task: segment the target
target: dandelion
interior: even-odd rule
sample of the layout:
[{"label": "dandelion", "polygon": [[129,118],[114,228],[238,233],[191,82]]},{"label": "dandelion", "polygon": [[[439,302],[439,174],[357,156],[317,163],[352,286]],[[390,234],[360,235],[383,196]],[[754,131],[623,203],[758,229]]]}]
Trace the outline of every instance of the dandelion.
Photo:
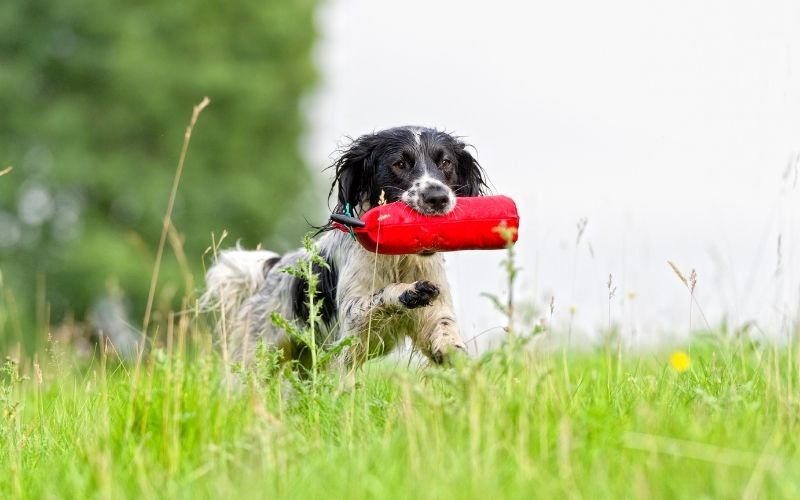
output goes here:
[{"label": "dandelion", "polygon": [[689,355],[684,351],[679,350],[672,353],[669,359],[669,363],[672,369],[678,373],[682,373],[688,371],[691,367],[691,359]]}]

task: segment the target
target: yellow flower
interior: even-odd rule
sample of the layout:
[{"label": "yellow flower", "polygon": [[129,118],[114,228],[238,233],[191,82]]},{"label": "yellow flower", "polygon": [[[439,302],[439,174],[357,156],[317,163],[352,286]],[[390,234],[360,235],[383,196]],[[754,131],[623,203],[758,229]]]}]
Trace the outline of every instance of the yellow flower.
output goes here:
[{"label": "yellow flower", "polygon": [[670,366],[675,372],[682,373],[688,371],[691,367],[691,359],[689,355],[685,352],[680,350],[672,353],[669,359]]}]

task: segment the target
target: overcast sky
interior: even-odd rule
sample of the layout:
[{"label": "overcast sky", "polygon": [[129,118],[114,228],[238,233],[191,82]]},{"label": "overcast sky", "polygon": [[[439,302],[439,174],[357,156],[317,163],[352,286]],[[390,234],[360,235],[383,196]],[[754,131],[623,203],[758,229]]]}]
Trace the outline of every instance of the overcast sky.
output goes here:
[{"label": "overcast sky", "polygon": [[[695,267],[698,274],[697,299],[712,323],[726,315],[734,326],[756,318],[764,328],[776,331],[782,317],[797,313],[800,300],[800,187],[795,187],[800,140],[800,1],[582,1],[536,2],[335,0],[327,2],[320,15],[321,40],[317,55],[322,73],[322,87],[307,105],[312,131],[308,141],[311,162],[320,170],[343,137],[404,124],[428,125],[463,135],[475,148],[497,191],[517,200],[522,218],[519,249],[522,272],[519,294],[544,307],[555,296],[555,322],[568,322],[570,306],[576,307],[575,323],[588,332],[608,321],[607,278],[611,272],[618,290],[612,302],[612,318],[642,341],[687,334],[689,298],[665,261],[672,260],[687,274]],[[460,321],[467,337],[503,323],[479,292],[502,292],[501,252],[465,252],[448,256]],[[589,222],[578,248],[576,224],[584,216]]]}]

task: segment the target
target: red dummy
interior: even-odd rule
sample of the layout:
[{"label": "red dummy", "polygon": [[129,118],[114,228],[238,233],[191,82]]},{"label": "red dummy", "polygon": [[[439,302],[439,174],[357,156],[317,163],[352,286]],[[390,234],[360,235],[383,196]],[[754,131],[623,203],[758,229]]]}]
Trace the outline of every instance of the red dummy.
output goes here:
[{"label": "red dummy", "polygon": [[516,243],[519,223],[519,217],[514,201],[504,195],[458,198],[455,208],[445,216],[428,216],[418,213],[401,201],[378,206],[365,212],[360,220],[336,214],[332,217],[334,227],[346,232],[351,228],[356,238],[367,251],[390,255],[414,254],[462,250],[501,249],[506,247],[508,234]]}]

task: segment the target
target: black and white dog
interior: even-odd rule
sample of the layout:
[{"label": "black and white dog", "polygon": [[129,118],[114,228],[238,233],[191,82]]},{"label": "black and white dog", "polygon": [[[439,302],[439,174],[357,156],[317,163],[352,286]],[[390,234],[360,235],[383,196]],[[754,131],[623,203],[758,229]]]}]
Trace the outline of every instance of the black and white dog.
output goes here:
[{"label": "black and white dog", "polygon": [[[329,266],[316,266],[320,279],[317,298],[323,301],[321,333],[317,340],[323,347],[332,345],[346,336],[355,337],[338,361],[344,367],[358,366],[369,358],[387,353],[408,337],[414,347],[436,363],[443,363],[455,351],[465,349],[455,318],[441,254],[392,256],[370,253],[342,231],[328,231],[316,241],[321,255]],[[337,213],[349,212],[356,216],[384,201],[391,202],[401,200],[420,213],[428,215],[446,214],[454,208],[456,196],[480,196],[487,190],[484,171],[459,139],[443,132],[428,128],[398,127],[362,136],[350,143],[332,166],[336,175],[329,194],[338,193]],[[263,250],[247,251],[236,248],[222,251],[206,275],[207,289],[201,303],[218,314],[217,333],[225,344],[231,361],[250,362],[260,341],[282,350],[285,358],[303,361],[305,350],[271,320],[273,311],[297,323],[308,321],[307,282],[281,270],[307,257],[305,249],[282,255]]]}]

